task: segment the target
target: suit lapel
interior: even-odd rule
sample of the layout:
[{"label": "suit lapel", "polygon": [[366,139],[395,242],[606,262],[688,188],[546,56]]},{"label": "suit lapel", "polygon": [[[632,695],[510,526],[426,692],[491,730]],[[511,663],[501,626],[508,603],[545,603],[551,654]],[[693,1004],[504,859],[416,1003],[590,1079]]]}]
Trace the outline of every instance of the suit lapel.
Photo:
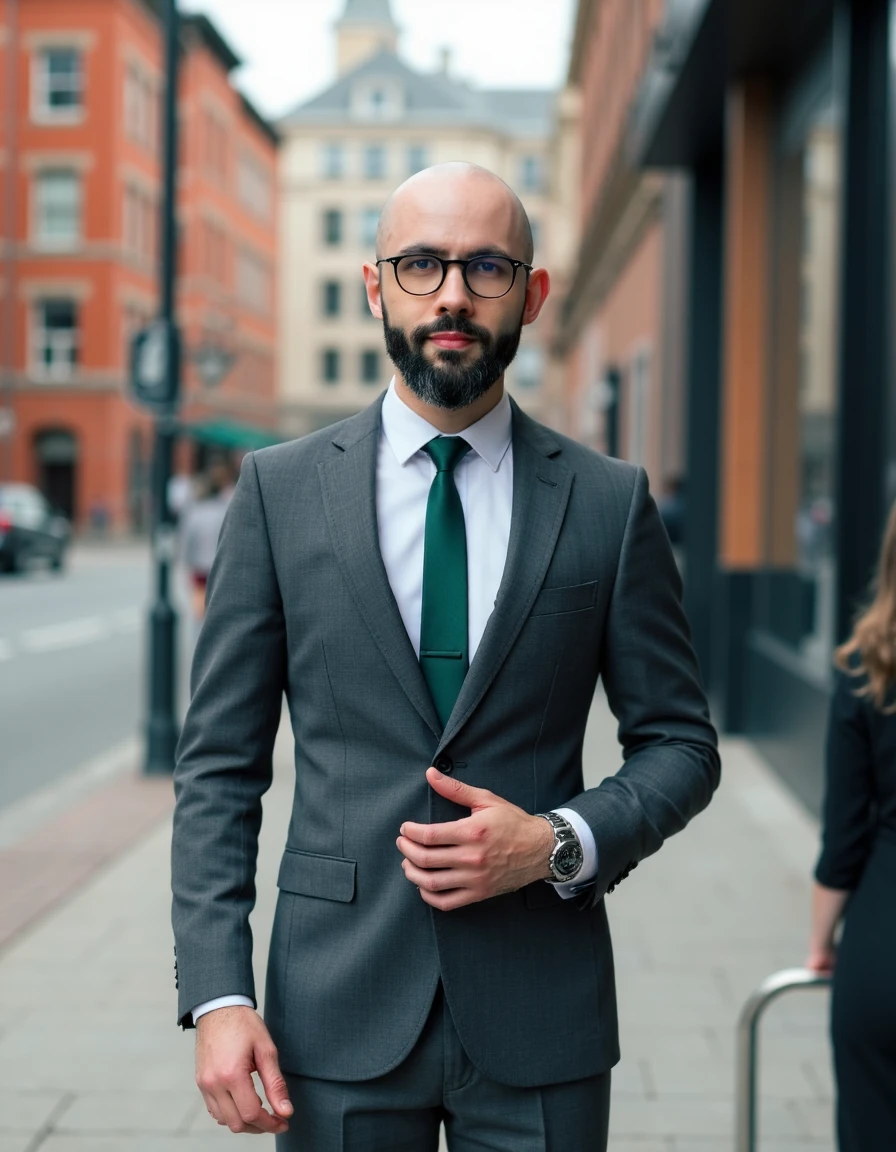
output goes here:
[{"label": "suit lapel", "polygon": [[375,404],[342,426],[333,441],[335,448],[331,459],[318,465],[325,512],[335,554],[354,601],[388,665],[406,694],[437,738],[441,732],[441,727],[418,661],[388,581],[379,546],[375,498],[376,468],[382,401],[381,397]]},{"label": "suit lapel", "polygon": [[532,606],[549,566],[564,517],[574,474],[559,460],[561,448],[547,430],[525,416],[513,402],[513,499],[507,559],[495,606],[439,744],[439,750],[450,742],[477,707],[503,664]]}]

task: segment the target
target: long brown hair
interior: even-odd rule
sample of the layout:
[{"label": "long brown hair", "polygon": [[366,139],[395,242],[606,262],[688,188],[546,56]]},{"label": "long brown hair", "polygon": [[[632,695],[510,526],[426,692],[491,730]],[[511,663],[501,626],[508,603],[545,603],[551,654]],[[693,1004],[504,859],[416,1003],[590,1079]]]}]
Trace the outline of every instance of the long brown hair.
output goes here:
[{"label": "long brown hair", "polygon": [[889,515],[876,575],[872,587],[872,597],[870,603],[858,617],[849,640],[835,651],[835,664],[844,671],[857,676],[864,674],[868,682],[857,690],[857,694],[871,699],[877,708],[888,714],[896,712],[896,700],[886,706],[886,699],[889,691],[896,681],[896,502]]}]

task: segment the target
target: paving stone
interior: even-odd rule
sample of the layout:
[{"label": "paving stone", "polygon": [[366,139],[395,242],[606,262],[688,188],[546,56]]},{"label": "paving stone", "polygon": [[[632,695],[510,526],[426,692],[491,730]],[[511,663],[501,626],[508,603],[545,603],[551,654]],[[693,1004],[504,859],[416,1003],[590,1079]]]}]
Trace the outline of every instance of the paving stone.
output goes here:
[{"label": "paving stone", "polygon": [[0,1134],[8,1135],[21,1132],[34,1133],[40,1129],[64,1100],[66,1094],[58,1092],[10,1091],[7,1087],[0,1090]]},{"label": "paving stone", "polygon": [[161,1093],[127,1091],[107,1092],[87,1092],[79,1094],[54,1127],[57,1132],[78,1133],[88,1131],[98,1133],[114,1131],[121,1134],[144,1133],[175,1133],[185,1131],[196,1105],[197,1092],[184,1091]]}]

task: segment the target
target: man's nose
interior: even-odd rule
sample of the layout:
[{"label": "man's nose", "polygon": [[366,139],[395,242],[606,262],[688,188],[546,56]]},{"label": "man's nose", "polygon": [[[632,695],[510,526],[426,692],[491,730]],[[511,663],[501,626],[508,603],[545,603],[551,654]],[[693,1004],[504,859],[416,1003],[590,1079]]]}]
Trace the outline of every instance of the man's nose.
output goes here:
[{"label": "man's nose", "polygon": [[455,313],[462,312],[469,313],[473,307],[473,297],[464,279],[461,266],[457,264],[452,264],[448,266],[446,277],[438,293],[437,306],[439,311]]}]

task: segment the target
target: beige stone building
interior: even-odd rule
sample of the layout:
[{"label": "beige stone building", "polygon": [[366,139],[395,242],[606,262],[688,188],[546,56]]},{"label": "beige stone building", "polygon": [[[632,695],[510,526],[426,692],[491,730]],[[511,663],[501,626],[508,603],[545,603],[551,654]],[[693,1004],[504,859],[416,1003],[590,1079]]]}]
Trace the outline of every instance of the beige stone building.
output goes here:
[{"label": "beige stone building", "polygon": [[[544,90],[491,90],[476,88],[451,75],[447,53],[438,72],[417,71],[398,55],[398,29],[387,0],[348,0],[336,27],[338,74],[331,86],[287,115],[277,125],[282,134],[280,178],[281,309],[280,392],[285,430],[293,436],[326,425],[366,406],[390,380],[391,368],[384,351],[381,325],[369,312],[361,274],[362,263],[373,256],[378,214],[391,191],[413,172],[436,163],[458,160],[477,162],[501,175],[521,195],[532,220],[536,241],[536,262],[550,267],[547,188],[555,93]],[[541,411],[544,374],[544,331],[537,325],[526,329],[517,360],[508,372],[508,385],[521,404],[536,415]]]}]

